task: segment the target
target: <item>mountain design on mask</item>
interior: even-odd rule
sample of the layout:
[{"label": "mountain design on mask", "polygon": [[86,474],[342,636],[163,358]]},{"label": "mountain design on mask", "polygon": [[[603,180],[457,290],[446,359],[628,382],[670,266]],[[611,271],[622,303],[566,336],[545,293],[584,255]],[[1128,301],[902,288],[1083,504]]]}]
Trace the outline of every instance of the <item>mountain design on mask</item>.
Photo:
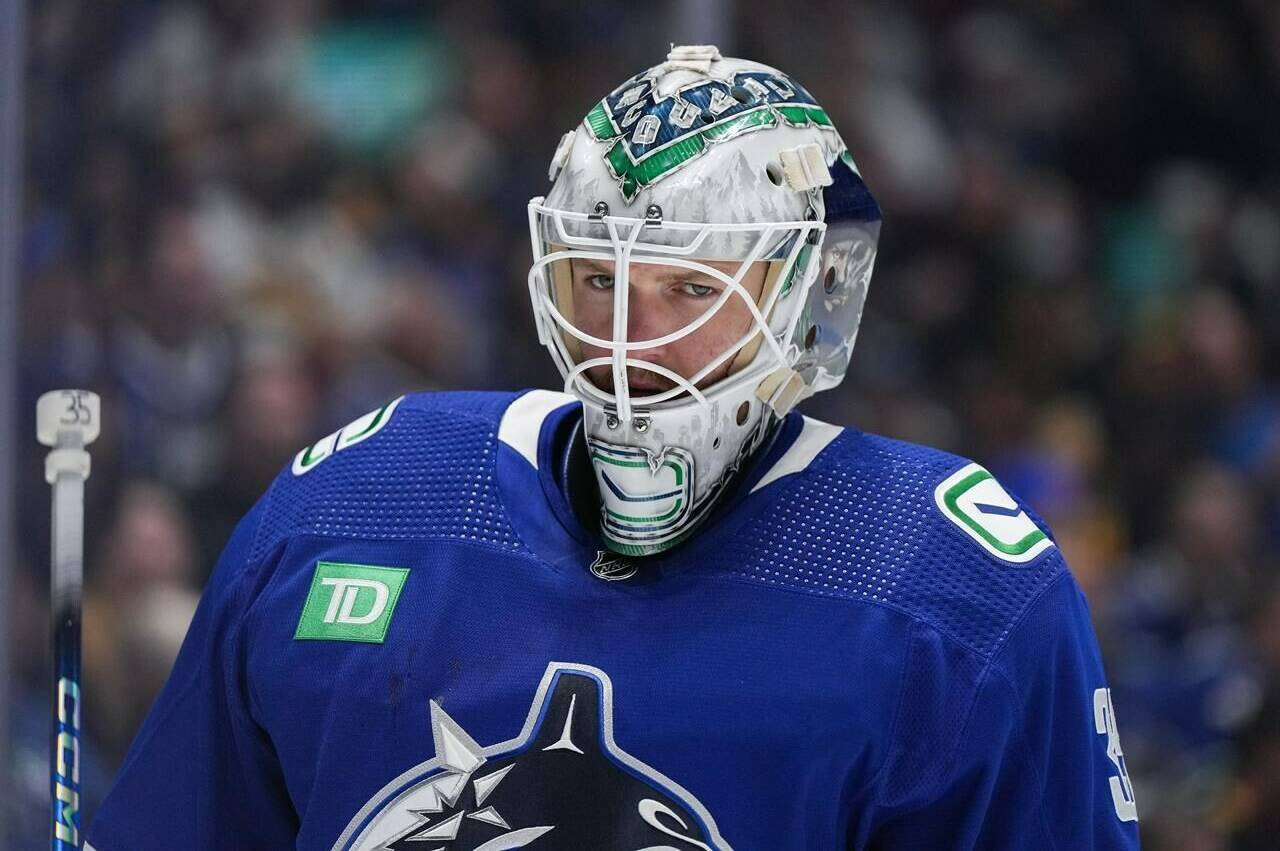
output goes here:
[{"label": "mountain design on mask", "polygon": [[706,809],[682,787],[620,749],[613,740],[612,687],[606,673],[587,666],[551,663],[543,677],[519,737],[485,749],[435,702],[431,701],[431,724],[436,756],[388,784],[354,819],[333,848],[355,851],[493,851],[522,848],[541,849],[591,848],[595,851],[637,851],[643,849],[731,851]]}]

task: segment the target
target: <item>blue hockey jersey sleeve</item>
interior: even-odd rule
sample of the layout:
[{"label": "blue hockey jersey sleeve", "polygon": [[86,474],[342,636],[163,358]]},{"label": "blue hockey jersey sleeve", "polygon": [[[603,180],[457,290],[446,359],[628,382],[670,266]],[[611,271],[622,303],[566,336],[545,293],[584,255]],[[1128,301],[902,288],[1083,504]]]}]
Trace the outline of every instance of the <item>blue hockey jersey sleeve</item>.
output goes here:
[{"label": "blue hockey jersey sleeve", "polygon": [[1137,813],[1087,605],[1073,579],[1064,570],[1013,627],[998,653],[989,660],[978,659],[926,627],[919,629],[913,644],[895,736],[895,756],[881,777],[878,817],[868,846],[878,849],[1070,849],[1074,851],[1127,851],[1138,848]]},{"label": "blue hockey jersey sleeve", "polygon": [[88,844],[97,851],[146,851],[150,849],[276,849],[293,847],[298,825],[270,739],[251,717],[242,661],[241,622],[261,573],[249,558],[264,499],[238,524],[212,574],[172,671],[136,737],[113,786],[88,830]]}]

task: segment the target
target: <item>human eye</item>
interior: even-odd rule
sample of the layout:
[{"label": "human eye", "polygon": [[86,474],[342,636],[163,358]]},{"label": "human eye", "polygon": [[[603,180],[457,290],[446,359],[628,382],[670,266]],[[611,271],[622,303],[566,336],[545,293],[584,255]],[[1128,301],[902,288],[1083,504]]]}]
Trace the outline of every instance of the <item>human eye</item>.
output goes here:
[{"label": "human eye", "polygon": [[585,280],[588,286],[597,290],[608,290],[612,289],[614,282],[613,276],[604,274],[593,274],[587,276]]},{"label": "human eye", "polygon": [[714,287],[706,285],[689,282],[684,282],[680,284],[680,291],[688,295],[700,298],[704,298],[711,295],[716,291]]}]

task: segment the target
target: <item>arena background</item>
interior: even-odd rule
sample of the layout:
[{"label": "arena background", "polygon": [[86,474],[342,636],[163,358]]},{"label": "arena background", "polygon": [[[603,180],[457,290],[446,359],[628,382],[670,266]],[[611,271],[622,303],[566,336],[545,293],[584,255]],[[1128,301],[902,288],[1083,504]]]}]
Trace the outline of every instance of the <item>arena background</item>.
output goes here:
[{"label": "arena background", "polygon": [[105,423],[88,485],[84,618],[85,825],[89,822],[175,653],[212,562],[236,520],[297,449],[401,392],[427,388],[555,386],[559,378],[536,342],[526,296],[526,199],[545,190],[548,162],[559,136],[621,79],[664,58],[670,43],[704,43],[783,68],[805,84],[832,115],[886,212],[881,254],[849,380],[806,405],[811,415],[957,451],[981,461],[1047,516],[1092,605],[1139,807],[1145,849],[1187,851],[1280,848],[1280,121],[1280,5],[1272,0],[1054,0],[866,2],[340,2],[336,0],[38,0],[1,3],[9,66],[26,66],[7,110],[22,117],[20,183],[3,215],[17,241],[6,316],[2,448],[12,483],[4,545],[7,744],[0,806],[14,850],[48,842],[48,493],[33,425],[35,397],[47,389],[77,385],[101,393]]}]

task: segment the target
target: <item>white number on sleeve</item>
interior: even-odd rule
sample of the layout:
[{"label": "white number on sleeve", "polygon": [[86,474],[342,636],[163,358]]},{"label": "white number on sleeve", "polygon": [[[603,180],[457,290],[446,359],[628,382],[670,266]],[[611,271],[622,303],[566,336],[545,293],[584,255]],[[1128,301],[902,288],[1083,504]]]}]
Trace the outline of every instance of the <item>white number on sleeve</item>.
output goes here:
[{"label": "white number on sleeve", "polygon": [[1094,691],[1094,712],[1096,733],[1107,735],[1107,755],[1118,771],[1118,776],[1114,775],[1109,778],[1109,782],[1113,801],[1118,818],[1122,821],[1138,821],[1135,798],[1120,743],[1109,689],[1100,688]]}]

